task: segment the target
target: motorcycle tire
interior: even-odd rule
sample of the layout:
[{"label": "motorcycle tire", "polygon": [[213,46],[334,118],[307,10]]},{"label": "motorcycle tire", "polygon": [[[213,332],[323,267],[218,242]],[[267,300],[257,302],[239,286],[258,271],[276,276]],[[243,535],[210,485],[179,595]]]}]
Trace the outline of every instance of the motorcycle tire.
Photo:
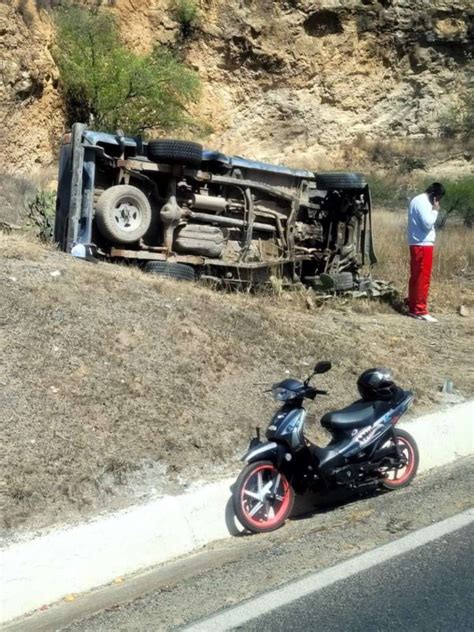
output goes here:
[{"label": "motorcycle tire", "polygon": [[[413,437],[406,431],[399,429],[395,429],[394,433],[397,444],[407,459],[406,465],[400,468],[388,468],[384,473],[384,477],[382,483],[382,487],[388,490],[395,490],[409,485],[416,475],[419,464],[419,453],[417,445]],[[383,446],[387,448],[389,443],[392,444],[393,438]]]},{"label": "motorcycle tire", "polygon": [[294,491],[285,475],[270,461],[262,461],[252,462],[242,470],[234,486],[232,495],[235,514],[243,527],[254,533],[261,533],[273,531],[281,527],[291,513],[294,501]]}]

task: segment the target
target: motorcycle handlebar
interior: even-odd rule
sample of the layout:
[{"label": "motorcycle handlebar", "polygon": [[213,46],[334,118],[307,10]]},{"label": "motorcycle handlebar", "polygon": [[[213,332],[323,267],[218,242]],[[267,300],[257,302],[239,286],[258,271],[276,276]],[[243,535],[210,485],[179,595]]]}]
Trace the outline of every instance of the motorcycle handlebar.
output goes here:
[{"label": "motorcycle handlebar", "polygon": [[314,389],[315,390],[315,394],[322,395],[327,395],[328,393],[328,392],[324,390]]}]

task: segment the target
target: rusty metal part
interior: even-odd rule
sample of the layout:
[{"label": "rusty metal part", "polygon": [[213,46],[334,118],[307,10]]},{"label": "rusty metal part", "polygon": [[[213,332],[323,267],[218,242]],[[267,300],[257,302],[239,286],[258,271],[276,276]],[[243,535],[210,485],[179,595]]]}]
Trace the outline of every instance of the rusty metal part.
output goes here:
[{"label": "rusty metal part", "polygon": [[164,226],[164,247],[170,252],[172,251],[174,231],[179,224],[184,213],[177,203],[176,196],[176,181],[173,177],[169,183],[168,192],[168,198],[166,203],[160,208],[160,218]]},{"label": "rusty metal part", "polygon": [[[266,268],[270,265],[275,266],[292,263],[289,259],[276,259],[270,262],[260,262],[262,261],[236,263],[225,261],[218,259],[207,258],[195,255],[170,255],[167,253],[160,253],[156,252],[130,250],[112,247],[107,251],[102,251],[104,255],[121,258],[141,260],[158,260],[182,263],[186,263],[199,266],[207,265],[215,267],[242,269],[253,269]],[[305,260],[309,257],[303,256],[296,256],[294,260]]]},{"label": "rusty metal part", "polygon": [[[128,159],[114,159],[114,163],[116,167],[123,168],[137,172],[141,172],[145,171],[152,172],[156,172],[166,174],[173,174],[177,176],[186,176],[202,182],[208,182],[212,180],[212,175],[199,169],[194,169],[178,166],[180,165],[169,165],[130,158]],[[98,150],[103,152],[102,148],[97,147]]]},{"label": "rusty metal part", "polygon": [[219,211],[225,211],[228,205],[227,199],[222,197],[211,196],[199,194],[194,194],[191,199],[191,206],[194,208],[218,212]]},{"label": "rusty metal part", "polygon": [[147,250],[153,252],[164,252],[168,249],[164,246],[152,246],[147,244],[142,240],[144,239],[140,239],[139,244],[140,249],[143,250]]},{"label": "rusty metal part", "polygon": [[[185,216],[193,219],[199,221],[209,222],[225,226],[238,227],[245,227],[246,221],[219,215],[212,215],[204,213],[196,213],[193,211],[184,211]],[[252,227],[258,230],[270,233],[275,232],[276,228],[268,224],[258,223],[254,223]]]},{"label": "rusty metal part", "polygon": [[175,195],[169,197],[167,202],[161,207],[160,212],[160,216],[161,220],[166,226],[176,224],[181,220],[183,214],[182,210],[177,203]]},{"label": "rusty metal part", "polygon": [[288,219],[286,233],[286,237],[288,256],[291,258],[294,253],[294,229],[295,219],[297,215],[299,208],[299,202],[295,197],[291,204],[291,210],[290,215]]},{"label": "rusty metal part", "polygon": [[282,219],[287,220],[287,216],[274,210],[255,206],[255,213],[258,215],[269,216],[275,219],[280,239],[282,243],[282,247],[285,248],[287,244],[283,228],[281,221]]},{"label": "rusty metal part", "polygon": [[232,177],[209,174],[212,182],[223,184],[234,185],[264,192],[271,196],[291,202],[296,199],[294,195],[284,192],[275,187],[261,183],[248,180],[238,180]]},{"label": "rusty metal part", "polygon": [[248,253],[249,253],[253,236],[253,231],[255,224],[255,215],[253,197],[251,191],[248,186],[244,191],[246,207],[247,211],[247,222],[245,238],[244,243],[244,247],[241,252],[240,260],[244,261]]}]

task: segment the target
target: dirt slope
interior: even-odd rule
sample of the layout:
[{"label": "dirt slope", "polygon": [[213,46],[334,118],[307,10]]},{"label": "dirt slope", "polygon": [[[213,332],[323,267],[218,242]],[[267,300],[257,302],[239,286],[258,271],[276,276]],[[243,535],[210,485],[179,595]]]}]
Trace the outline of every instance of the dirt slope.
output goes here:
[{"label": "dirt slope", "polygon": [[[416,413],[440,403],[439,387],[447,375],[453,380],[457,393],[465,397],[472,393],[472,319],[446,313],[437,327],[404,318],[382,307],[370,314],[359,314],[346,304],[308,310],[304,292],[287,293],[279,297],[253,297],[245,295],[225,295],[197,286],[171,283],[149,277],[138,270],[112,265],[83,263],[35,243],[8,236],[0,241],[0,417],[6,448],[2,465],[4,527],[35,527],[130,503],[148,494],[181,489],[186,483],[236,472],[239,458],[256,423],[264,427],[275,404],[262,391],[266,385],[289,374],[302,377],[316,359],[329,358],[335,368],[319,381],[331,394],[319,402],[317,413],[349,403],[355,396],[355,378],[363,369],[377,364],[392,366],[401,384],[417,391]],[[310,435],[316,436],[314,419],[309,425]]]}]

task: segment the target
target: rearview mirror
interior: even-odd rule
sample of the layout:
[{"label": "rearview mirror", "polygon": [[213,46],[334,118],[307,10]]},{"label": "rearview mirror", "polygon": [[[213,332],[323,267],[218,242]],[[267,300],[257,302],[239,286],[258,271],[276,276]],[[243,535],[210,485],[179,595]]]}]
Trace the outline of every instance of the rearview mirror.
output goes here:
[{"label": "rearview mirror", "polygon": [[321,374],[326,372],[330,370],[332,366],[332,365],[330,361],[320,361],[315,365],[314,372],[316,374]]}]

